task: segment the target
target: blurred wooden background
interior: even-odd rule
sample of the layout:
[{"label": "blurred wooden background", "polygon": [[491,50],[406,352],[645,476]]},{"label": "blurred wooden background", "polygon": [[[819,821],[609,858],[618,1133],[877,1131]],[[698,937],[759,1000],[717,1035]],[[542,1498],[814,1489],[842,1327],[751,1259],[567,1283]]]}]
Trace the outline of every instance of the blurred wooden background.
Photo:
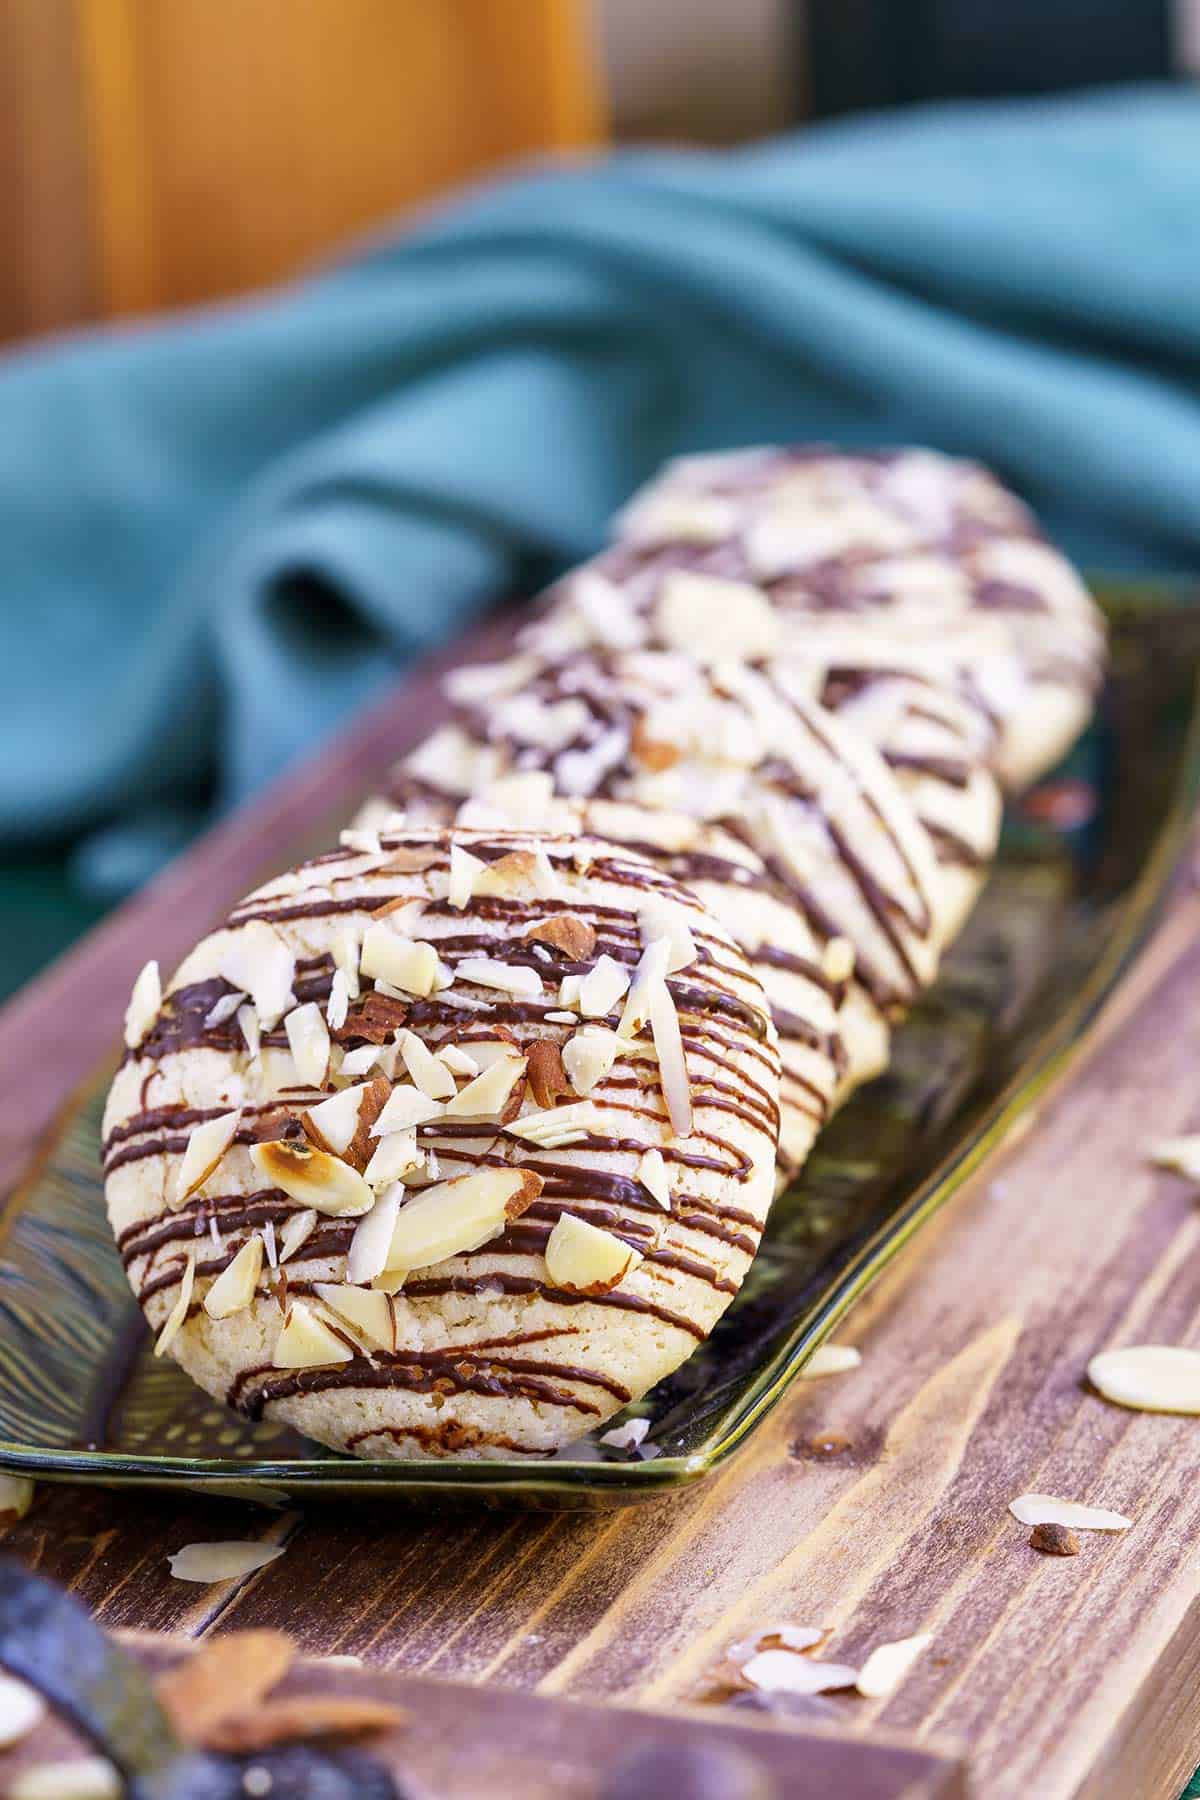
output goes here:
[{"label": "blurred wooden background", "polygon": [[249,289],[293,272],[348,237],[523,153],[586,147],[604,136],[604,114],[587,0],[0,0],[0,337],[10,338],[91,318],[150,311]]}]

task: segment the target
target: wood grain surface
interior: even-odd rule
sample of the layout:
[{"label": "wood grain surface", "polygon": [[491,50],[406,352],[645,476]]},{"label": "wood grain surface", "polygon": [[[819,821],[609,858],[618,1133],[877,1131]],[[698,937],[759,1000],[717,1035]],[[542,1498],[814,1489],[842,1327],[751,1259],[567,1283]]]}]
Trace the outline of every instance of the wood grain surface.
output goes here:
[{"label": "wood grain surface", "polygon": [[[554,1697],[660,1708],[705,1701],[724,1645],[782,1619],[834,1628],[827,1654],[853,1662],[879,1642],[929,1630],[934,1642],[898,1693],[885,1703],[838,1695],[807,1703],[803,1715],[867,1743],[880,1730],[967,1749],[974,1793],[989,1796],[1174,1797],[1200,1756],[1199,1424],[1114,1409],[1086,1389],[1085,1364],[1098,1349],[1127,1342],[1200,1343],[1200,1214],[1187,1183],[1146,1165],[1146,1141],[1199,1127],[1200,899],[1181,882],[1163,927],[1105,1013],[1088,1051],[1022,1134],[901,1257],[841,1335],[863,1349],[860,1370],[799,1385],[718,1476],[663,1504],[600,1516],[316,1507],[305,1517],[239,1505],[46,1488],[5,1546],[72,1585],[108,1625],[200,1634],[229,1625],[283,1624],[310,1653],[355,1652],[372,1665]],[[315,819],[344,809],[388,758],[430,726],[437,704],[428,677],[353,731],[333,753],[221,830],[13,1004],[0,1021],[0,1128],[10,1189],[45,1143],[64,1095],[107,1047],[131,978],[148,953],[171,960]],[[1042,1557],[1005,1507],[1027,1489],[1097,1502],[1133,1516],[1124,1536],[1085,1535],[1077,1558]],[[240,1583],[208,1589],[173,1582],[164,1557],[187,1541],[254,1534],[286,1542],[286,1555]]]}]

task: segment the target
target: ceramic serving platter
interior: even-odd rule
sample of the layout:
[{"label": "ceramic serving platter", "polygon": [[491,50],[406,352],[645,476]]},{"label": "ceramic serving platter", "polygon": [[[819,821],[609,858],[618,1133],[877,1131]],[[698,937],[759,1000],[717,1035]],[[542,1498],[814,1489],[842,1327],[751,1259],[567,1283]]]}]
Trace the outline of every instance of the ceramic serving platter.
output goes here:
[{"label": "ceramic serving platter", "polygon": [[104,1067],[65,1108],[55,1142],[0,1221],[0,1465],[50,1479],[202,1490],[269,1500],[351,1494],[565,1508],[614,1506],[659,1497],[711,1473],[741,1445],[881,1271],[1009,1133],[1085,1039],[1089,1025],[1143,941],[1178,858],[1200,782],[1200,727],[1196,709],[1200,616],[1177,607],[1169,590],[1102,588],[1112,624],[1112,671],[1094,724],[1067,764],[1011,808],[999,858],[968,928],[947,959],[941,978],[897,1035],[889,1072],[859,1093],[824,1133],[802,1179],[777,1202],[751,1274],[710,1341],[632,1410],[651,1421],[641,1452],[621,1454],[586,1440],[550,1461],[356,1462],[316,1448],[286,1428],[244,1422],[204,1396],[171,1362],[155,1362],[106,1226],[99,1162],[99,1126],[109,1069]]}]

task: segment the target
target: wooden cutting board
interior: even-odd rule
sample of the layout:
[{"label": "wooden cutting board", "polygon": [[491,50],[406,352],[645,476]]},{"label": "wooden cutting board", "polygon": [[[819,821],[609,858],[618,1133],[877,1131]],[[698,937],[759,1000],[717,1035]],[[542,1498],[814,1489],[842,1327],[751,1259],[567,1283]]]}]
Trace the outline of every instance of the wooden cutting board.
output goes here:
[{"label": "wooden cutting board", "polygon": [[[281,1624],[312,1654],[356,1653],[373,1665],[550,1698],[660,1709],[705,1701],[723,1646],[783,1619],[835,1628],[827,1654],[852,1663],[879,1642],[928,1630],[934,1641],[901,1690],[886,1703],[836,1695],[809,1702],[789,1729],[827,1728],[836,1743],[835,1775],[796,1792],[885,1795],[935,1792],[883,1767],[875,1751],[896,1741],[937,1748],[962,1746],[977,1795],[1173,1799],[1200,1758],[1200,1422],[1121,1412],[1087,1391],[1083,1371],[1096,1349],[1124,1342],[1200,1343],[1200,1214],[1185,1182],[1146,1166],[1146,1141],[1200,1127],[1200,898],[1182,881],[1159,934],[1105,1014],[1088,1050],[1023,1133],[904,1254],[841,1335],[864,1352],[854,1374],[799,1384],[720,1475],[663,1504],[596,1516],[486,1512],[399,1513],[346,1506],[272,1515],[244,1505],[46,1488],[3,1546],[70,1584],[108,1625],[201,1634],[230,1625]],[[0,1014],[0,1171],[10,1197],[45,1152],[66,1097],[109,1048],[134,974],[150,953],[169,967],[252,881],[340,822],[391,760],[439,716],[432,667],[325,753],[213,833]],[[1134,1517],[1123,1537],[1085,1536],[1077,1558],[1039,1556],[1005,1506],[1028,1489],[1106,1504]],[[243,1582],[207,1590],[172,1581],[164,1557],[190,1540],[251,1535],[286,1542],[287,1554]],[[503,640],[503,620],[454,649],[459,661]],[[798,1741],[796,1769],[814,1771]]]}]

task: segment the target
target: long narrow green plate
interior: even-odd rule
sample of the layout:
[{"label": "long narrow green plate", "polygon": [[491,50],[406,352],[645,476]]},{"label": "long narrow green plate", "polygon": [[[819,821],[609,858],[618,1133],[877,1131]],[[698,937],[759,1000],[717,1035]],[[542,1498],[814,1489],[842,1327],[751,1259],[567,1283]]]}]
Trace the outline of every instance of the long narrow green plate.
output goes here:
[{"label": "long narrow green plate", "polygon": [[635,1409],[652,1423],[641,1453],[613,1453],[586,1440],[552,1461],[402,1463],[340,1459],[269,1423],[249,1425],[207,1399],[171,1364],[155,1363],[106,1227],[99,1169],[99,1122],[108,1071],[101,1071],[72,1108],[48,1159],[10,1214],[0,1250],[0,1465],[50,1479],[200,1489],[264,1499],[353,1494],[566,1508],[611,1506],[659,1497],[710,1473],[733,1453],[786,1390],[812,1352],[931,1215],[945,1204],[1083,1042],[1090,1023],[1144,939],[1177,859],[1200,783],[1200,729],[1196,708],[1200,615],[1173,605],[1170,591],[1122,588],[1106,593],[1113,632],[1112,671],[1095,724],[1068,764],[1012,810],[998,861],[972,919],[935,986],[897,1036],[893,1067],[851,1102],[825,1133],[802,1179],[776,1205],[762,1248],[743,1289],[709,1342]]}]

